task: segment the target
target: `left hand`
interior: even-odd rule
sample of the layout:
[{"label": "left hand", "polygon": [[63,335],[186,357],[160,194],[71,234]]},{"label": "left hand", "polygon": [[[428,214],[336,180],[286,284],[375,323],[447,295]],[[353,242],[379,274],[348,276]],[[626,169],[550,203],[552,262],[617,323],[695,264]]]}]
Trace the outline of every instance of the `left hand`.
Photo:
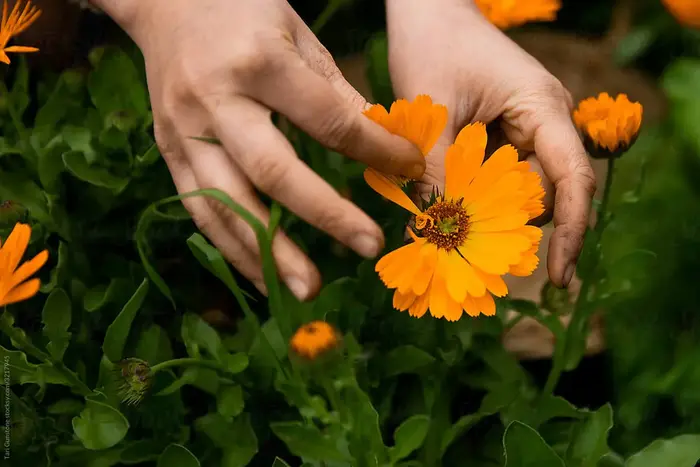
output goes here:
[{"label": "left hand", "polygon": [[544,173],[543,182],[548,195],[545,201],[552,207],[551,191],[556,192],[553,203],[555,231],[550,242],[548,261],[549,277],[555,285],[566,287],[571,280],[582,245],[595,186],[595,176],[571,116],[573,104],[570,95],[560,82],[537,61],[484,18],[471,0],[386,0],[389,49],[389,64],[394,90],[398,96],[412,99],[419,94],[429,94],[434,102],[446,105],[449,111],[448,125],[428,158],[425,175],[421,181],[426,192],[434,185],[442,187],[444,179],[444,153],[463,127],[474,121],[489,123],[500,117],[502,129],[506,137],[532,165],[533,169]]}]

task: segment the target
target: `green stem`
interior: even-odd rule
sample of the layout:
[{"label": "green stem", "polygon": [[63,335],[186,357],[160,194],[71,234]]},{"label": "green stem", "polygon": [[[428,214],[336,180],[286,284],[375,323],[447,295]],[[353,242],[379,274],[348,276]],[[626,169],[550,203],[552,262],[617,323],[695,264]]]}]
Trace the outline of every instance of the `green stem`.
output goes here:
[{"label": "green stem", "polygon": [[[566,331],[565,338],[556,342],[557,350],[554,355],[552,369],[549,374],[542,394],[552,394],[558,383],[564,368],[568,353],[566,349],[573,345],[573,341],[579,333],[584,340],[589,336],[582,332],[591,314],[591,303],[588,299],[590,288],[595,280],[595,274],[583,282],[568,326]],[[607,163],[608,170],[604,188],[603,197],[598,212],[596,224],[594,231],[599,242],[610,218],[609,207],[610,194],[614,176],[614,158],[608,158]],[[593,273],[597,269],[597,263],[593,268]]]},{"label": "green stem", "polygon": [[202,360],[194,358],[181,358],[164,361],[151,367],[152,375],[160,371],[170,368],[180,366],[200,366],[210,368],[219,371],[225,371],[220,365],[215,362],[206,360]]},{"label": "green stem", "polygon": [[0,317],[0,330],[5,334],[17,345],[18,349],[30,355],[46,364],[54,367],[67,381],[71,383],[71,387],[84,396],[94,393],[75,373],[64,365],[63,362],[51,358],[51,356],[32,344],[26,337],[24,333],[20,332],[8,321],[7,316],[10,316],[6,309]]},{"label": "green stem", "polygon": [[321,30],[332,18],[349,0],[329,0],[328,4],[317,18],[316,18],[311,27],[312,32],[317,36]]}]

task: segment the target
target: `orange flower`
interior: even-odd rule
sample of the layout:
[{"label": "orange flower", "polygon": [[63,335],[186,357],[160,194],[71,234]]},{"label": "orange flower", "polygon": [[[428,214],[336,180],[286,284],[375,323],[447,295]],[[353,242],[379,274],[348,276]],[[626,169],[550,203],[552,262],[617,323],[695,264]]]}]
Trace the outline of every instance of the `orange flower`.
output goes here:
[{"label": "orange flower", "polygon": [[620,94],[614,99],[607,93],[601,93],[597,98],[591,97],[580,102],[578,107],[573,114],[573,118],[577,126],[583,131],[585,141],[591,155],[597,158],[616,157],[625,152],[634,142],[640,131],[643,113],[643,106],[637,102],[631,102],[625,94]]},{"label": "orange flower", "polygon": [[6,53],[25,53],[38,51],[36,47],[18,46],[12,46],[6,47],[9,40],[26,30],[41,14],[41,10],[32,5],[29,0],[20,12],[20,6],[23,0],[17,0],[8,17],[8,7],[7,0],[3,0],[3,5],[2,18],[0,24],[0,62],[9,64],[10,60]]},{"label": "orange flower", "polygon": [[2,306],[26,300],[32,297],[38,292],[40,285],[40,280],[36,278],[27,280],[31,276],[37,272],[46,262],[48,258],[48,251],[44,250],[32,259],[20,265],[21,260],[29,243],[31,232],[30,226],[25,224],[17,223],[5,242],[0,249],[0,306]]},{"label": "orange flower", "polygon": [[700,28],[700,3],[696,0],[661,0],[667,9],[675,18],[678,22],[686,26],[694,28]]},{"label": "orange flower", "polygon": [[437,197],[432,205],[421,211],[391,179],[374,172],[365,172],[365,180],[374,190],[416,216],[416,232],[409,230],[414,242],[389,253],[378,261],[375,269],[386,286],[395,290],[393,304],[397,310],[408,310],[411,316],[421,317],[429,310],[433,317],[456,321],[462,316],[463,311],[472,316],[496,314],[493,295],[501,297],[507,295],[507,287],[501,276],[508,273],[520,276],[530,275],[538,265],[537,251],[542,234],[541,229],[525,224],[544,212],[543,200],[544,194],[539,175],[531,171],[528,162],[519,162],[516,149],[512,146],[502,146],[484,163],[487,134],[485,124],[477,123],[464,127],[445,155],[446,176],[444,194]]},{"label": "orange flower", "polygon": [[556,20],[556,15],[561,6],[561,0],[476,0],[476,4],[484,16],[492,23],[499,28],[503,30],[519,26],[529,22],[540,21],[552,21]]},{"label": "orange flower", "polygon": [[290,340],[290,346],[293,351],[300,356],[310,359],[315,359],[316,357],[337,346],[339,340],[339,336],[333,327],[329,324],[323,321],[313,321],[300,327]]},{"label": "orange flower", "polygon": [[[391,133],[402,137],[410,141],[419,148],[422,154],[426,157],[434,146],[442,133],[447,123],[448,111],[444,105],[433,104],[431,97],[426,95],[418,95],[412,102],[402,99],[395,101],[392,105],[389,112],[380,104],[376,104],[365,111],[364,115],[382,126]],[[404,177],[389,176],[390,179],[403,186],[410,180]],[[380,173],[369,167],[366,171]]]}]

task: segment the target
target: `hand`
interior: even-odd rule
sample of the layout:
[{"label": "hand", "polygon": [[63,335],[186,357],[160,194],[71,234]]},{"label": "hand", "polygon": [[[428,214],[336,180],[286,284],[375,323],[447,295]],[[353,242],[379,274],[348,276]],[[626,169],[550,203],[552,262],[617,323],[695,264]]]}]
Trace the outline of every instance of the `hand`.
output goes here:
[{"label": "hand", "polygon": [[[548,262],[549,277],[555,285],[566,286],[571,280],[582,245],[595,186],[595,177],[583,146],[571,119],[572,103],[570,95],[558,80],[546,71],[543,66],[487,21],[470,0],[386,0],[389,47],[389,63],[393,86],[398,96],[412,99],[418,94],[430,94],[435,102],[446,105],[451,114],[442,138],[428,158],[426,172],[423,181],[429,192],[432,185],[442,185],[444,180],[444,152],[465,125],[474,121],[491,122],[500,117],[502,130],[507,138],[531,163],[535,170],[543,170],[545,188],[550,193],[555,189],[554,218],[555,230],[550,243]],[[549,195],[547,202],[551,207],[552,199]]]},{"label": "hand", "polygon": [[[426,164],[418,149],[404,139],[391,134],[362,115],[367,102],[345,81],[330,55],[285,0],[232,1],[228,0],[93,0],[130,34],[144,54],[155,125],[156,139],[180,194],[203,188],[219,188],[267,224],[269,212],[256,193],[256,188],[278,201],[305,220],[367,257],[378,255],[384,245],[381,229],[360,209],[342,197],[299,159],[287,139],[270,121],[274,110],[329,148],[388,173],[421,177]],[[250,227],[221,204],[199,197],[184,201],[198,226],[243,275],[265,292],[256,237]],[[317,269],[291,240],[280,232],[273,241],[273,252],[282,278],[299,299],[315,296],[321,284]],[[193,139],[193,135],[219,138],[222,147]]]}]

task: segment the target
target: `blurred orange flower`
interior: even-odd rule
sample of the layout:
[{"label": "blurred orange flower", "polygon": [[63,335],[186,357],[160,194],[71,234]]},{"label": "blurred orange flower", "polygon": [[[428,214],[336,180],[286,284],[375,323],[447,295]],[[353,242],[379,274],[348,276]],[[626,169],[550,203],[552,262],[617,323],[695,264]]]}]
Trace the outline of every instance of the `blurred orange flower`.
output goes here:
[{"label": "blurred orange flower", "polygon": [[478,7],[486,18],[497,27],[504,30],[522,25],[529,22],[540,21],[554,21],[558,12],[561,8],[561,0],[475,0]]},{"label": "blurred orange flower", "polygon": [[0,248],[0,306],[2,306],[26,300],[34,296],[39,290],[41,281],[37,278],[28,279],[34,274],[45,264],[48,258],[48,251],[44,250],[32,259],[20,265],[21,260],[26,251],[31,235],[31,229],[29,225],[17,223],[5,242]]},{"label": "blurred orange flower", "polygon": [[315,358],[338,345],[339,341],[339,337],[335,329],[329,324],[323,321],[313,321],[300,327],[292,337],[290,341],[290,347],[297,355],[311,360]]},{"label": "blurred orange flower", "polygon": [[640,131],[643,114],[643,106],[637,102],[631,102],[625,94],[620,94],[614,99],[607,93],[603,92],[597,97],[590,97],[580,102],[578,107],[573,114],[574,123],[583,131],[585,141],[589,151],[593,157],[603,157],[618,156],[625,152],[634,142]]},{"label": "blurred orange flower", "polygon": [[661,0],[667,9],[676,19],[680,23],[686,26],[694,28],[700,28],[700,2],[697,0]]},{"label": "blurred orange flower", "polygon": [[526,224],[544,212],[543,200],[544,194],[539,175],[531,170],[528,162],[519,162],[516,149],[512,146],[502,146],[484,163],[487,140],[486,126],[479,122],[464,128],[447,151],[445,161],[446,176],[444,193],[436,197],[429,206],[420,210],[395,182],[376,172],[365,172],[365,180],[376,192],[416,215],[415,230],[408,230],[414,242],[390,253],[379,260],[375,268],[386,287],[395,289],[393,307],[420,318],[429,310],[433,317],[456,321],[466,312],[469,316],[494,315],[496,311],[493,295],[501,297],[507,294],[507,287],[501,276],[508,273],[520,276],[529,276],[540,262],[536,255],[542,235],[541,229]]},{"label": "blurred orange flower", "polygon": [[41,11],[28,0],[23,8],[21,9],[22,0],[17,0],[8,16],[8,5],[7,0],[3,0],[3,5],[2,18],[0,22],[0,62],[9,64],[10,60],[6,53],[26,53],[39,51],[36,47],[18,46],[7,46],[9,40],[26,30],[41,15]]}]

